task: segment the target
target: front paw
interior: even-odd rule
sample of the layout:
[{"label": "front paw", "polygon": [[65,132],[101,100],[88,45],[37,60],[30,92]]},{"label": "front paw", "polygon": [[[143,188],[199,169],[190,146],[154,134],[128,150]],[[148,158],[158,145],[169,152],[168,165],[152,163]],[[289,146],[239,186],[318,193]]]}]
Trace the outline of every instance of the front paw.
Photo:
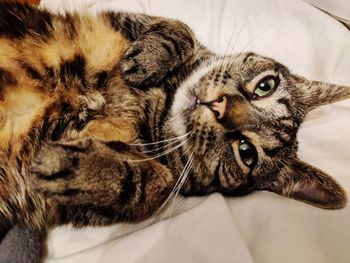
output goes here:
[{"label": "front paw", "polygon": [[31,174],[43,176],[50,176],[58,173],[65,169],[65,167],[69,166],[69,159],[66,155],[62,148],[56,145],[48,143],[42,145],[40,152],[37,155],[32,162],[30,166],[30,170]]},{"label": "front paw", "polygon": [[167,58],[168,54],[164,50],[157,41],[154,36],[150,35],[145,37],[144,38],[133,43],[129,48],[120,62],[121,75],[123,79],[128,85],[132,87],[143,88],[149,87],[155,85],[162,81],[167,71],[172,67]]},{"label": "front paw", "polygon": [[[71,141],[69,142],[48,142],[43,144],[40,151],[31,163],[30,167],[30,171],[32,175],[42,177],[54,176],[63,173],[68,173],[73,171],[76,167],[79,161],[76,155],[76,150],[78,149],[83,150],[89,147],[88,141]],[[74,149],[71,148],[74,147]]]},{"label": "front paw", "polygon": [[186,61],[193,55],[194,41],[191,31],[181,22],[176,21],[171,23],[167,22],[154,25],[150,30],[134,42],[131,45],[124,55],[120,63],[121,76],[130,87],[144,88],[156,86],[164,80],[167,75]]}]

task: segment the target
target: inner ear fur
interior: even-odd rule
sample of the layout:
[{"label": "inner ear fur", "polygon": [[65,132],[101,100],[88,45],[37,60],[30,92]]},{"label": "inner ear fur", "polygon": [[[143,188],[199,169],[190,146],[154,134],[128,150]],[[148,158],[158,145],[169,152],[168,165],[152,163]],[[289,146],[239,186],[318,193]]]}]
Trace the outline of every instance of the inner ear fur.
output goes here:
[{"label": "inner ear fur", "polygon": [[328,209],[339,209],[346,206],[347,200],[346,192],[334,179],[324,172],[317,168],[311,165],[297,159],[293,159],[280,168],[279,172],[275,177],[263,182],[258,189],[271,191],[318,207]]},{"label": "inner ear fur", "polygon": [[307,112],[311,110],[320,106],[330,104],[339,101],[345,100],[350,98],[350,86],[345,86],[339,85],[318,81],[310,81],[303,77],[297,75],[293,75],[296,82],[297,87],[300,93],[302,102],[304,107],[304,111]]}]

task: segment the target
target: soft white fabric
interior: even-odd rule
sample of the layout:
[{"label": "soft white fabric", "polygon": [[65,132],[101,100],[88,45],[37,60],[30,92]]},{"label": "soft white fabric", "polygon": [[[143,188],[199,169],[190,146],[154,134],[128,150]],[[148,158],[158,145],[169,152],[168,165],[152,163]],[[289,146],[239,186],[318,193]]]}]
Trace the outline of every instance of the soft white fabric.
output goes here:
[{"label": "soft white fabric", "polygon": [[336,0],[332,1],[328,0],[303,0],[319,8],[339,17],[347,20],[350,21],[350,4],[348,0]]},{"label": "soft white fabric", "polygon": [[[206,198],[191,198],[178,201],[170,211],[178,215],[137,231],[142,225],[134,226],[116,225],[108,227],[79,230],[63,227],[54,231],[49,240],[49,257],[47,262],[148,262],[152,263],[179,262],[300,263],[350,263],[350,207],[336,211],[323,210],[267,192],[258,192],[241,198],[225,198],[218,194],[211,195]],[[178,18],[190,25],[203,43],[217,52],[226,53],[249,50],[270,56],[287,65],[293,71],[309,78],[342,84],[350,85],[350,33],[343,25],[307,3],[296,0],[154,0],[103,1],[91,0],[60,1],[44,0],[42,4],[55,10],[73,9],[94,11],[104,8],[138,11],[161,16]],[[331,174],[349,191],[350,187],[350,101],[345,101],[318,109],[309,114],[299,133],[300,147],[299,153],[301,158]]]}]

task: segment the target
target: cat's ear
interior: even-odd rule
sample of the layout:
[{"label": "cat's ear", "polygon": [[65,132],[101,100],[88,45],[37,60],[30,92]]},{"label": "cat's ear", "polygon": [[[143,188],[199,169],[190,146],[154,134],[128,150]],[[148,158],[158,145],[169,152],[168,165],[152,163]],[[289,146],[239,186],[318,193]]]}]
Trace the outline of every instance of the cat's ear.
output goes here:
[{"label": "cat's ear", "polygon": [[258,189],[271,191],[287,197],[302,201],[315,206],[328,209],[338,209],[343,207],[346,205],[347,199],[346,194],[342,187],[331,177],[319,169],[297,159],[293,159],[285,164],[281,169],[277,175],[263,182],[262,182]]},{"label": "cat's ear", "polygon": [[296,76],[299,90],[301,91],[301,100],[305,107],[305,113],[319,106],[324,105],[343,100],[350,98],[350,87],[332,84],[318,81],[310,81],[300,76]]}]

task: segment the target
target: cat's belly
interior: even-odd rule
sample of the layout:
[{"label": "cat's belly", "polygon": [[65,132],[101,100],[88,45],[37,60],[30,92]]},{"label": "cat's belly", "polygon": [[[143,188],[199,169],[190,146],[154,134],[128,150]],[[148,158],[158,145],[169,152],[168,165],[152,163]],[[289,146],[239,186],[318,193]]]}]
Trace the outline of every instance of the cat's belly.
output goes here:
[{"label": "cat's belly", "polygon": [[137,137],[135,127],[131,121],[125,120],[116,118],[111,120],[106,119],[98,120],[91,121],[84,130],[82,134],[84,136],[88,136],[96,138],[103,141],[120,141],[128,143],[135,141]]},{"label": "cat's belly", "polygon": [[136,98],[129,87],[125,86],[123,82],[120,80],[112,87],[109,88],[114,90],[109,92],[109,98],[106,98],[107,104],[102,115],[95,118],[89,122],[77,137],[82,137],[87,136],[96,138],[103,141],[121,141],[127,143],[135,142],[138,138],[137,124],[142,117],[144,110],[143,102]]},{"label": "cat's belly", "polygon": [[18,86],[14,87],[10,86],[3,90],[3,96],[0,102],[0,150],[2,151],[8,149],[9,145],[11,145],[11,152],[14,154],[20,151],[22,141],[24,140],[36,120],[41,118],[44,110],[50,99],[44,96],[44,94],[26,86]]}]

